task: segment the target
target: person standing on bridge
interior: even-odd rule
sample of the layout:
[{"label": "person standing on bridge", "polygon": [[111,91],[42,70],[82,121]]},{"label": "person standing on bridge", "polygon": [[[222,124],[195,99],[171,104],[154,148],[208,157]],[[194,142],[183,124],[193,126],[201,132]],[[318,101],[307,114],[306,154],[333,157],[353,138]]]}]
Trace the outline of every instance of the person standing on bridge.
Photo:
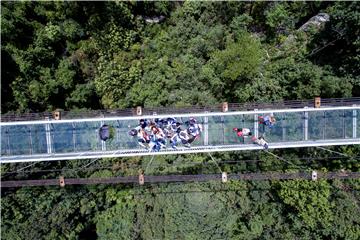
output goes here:
[{"label": "person standing on bridge", "polygon": [[265,140],[263,136],[261,136],[258,138],[256,138],[255,135],[252,139],[253,143],[263,147],[266,151],[268,148],[268,144],[266,140]]},{"label": "person standing on bridge", "polygon": [[248,128],[233,128],[233,129],[236,133],[238,137],[245,137],[252,136],[252,133],[250,129]]},{"label": "person standing on bridge", "polygon": [[243,143],[245,142],[245,137],[252,136],[252,133],[250,129],[248,128],[233,128],[233,131],[235,131],[237,135],[237,136],[241,138]]},{"label": "person standing on bridge", "polygon": [[152,125],[151,128],[151,135],[158,145],[160,145],[161,148],[166,148],[166,144],[165,135],[162,129],[157,127],[156,125]]},{"label": "person standing on bridge", "polygon": [[139,126],[143,129],[147,128],[149,125],[149,121],[146,119],[140,119],[139,122]]},{"label": "person standing on bridge", "polygon": [[273,114],[269,114],[271,115],[260,116],[259,119],[259,123],[264,125],[263,126],[263,127],[267,126],[271,129],[276,122],[276,120]]},{"label": "person standing on bridge", "polygon": [[174,135],[170,138],[171,147],[176,150],[177,148],[177,143],[180,142],[185,146],[185,147],[190,148],[191,146],[189,142],[190,139],[192,138],[190,134],[188,134],[188,130],[187,129],[183,130],[179,127],[178,127]]},{"label": "person standing on bridge", "polygon": [[192,143],[192,142],[200,137],[202,130],[202,125],[197,123],[197,120],[194,118],[189,118],[189,121],[187,121],[184,123],[188,126],[187,133],[189,134],[190,138],[188,141],[188,143]]},{"label": "person standing on bridge", "polygon": [[135,128],[130,130],[128,133],[129,135],[133,137],[137,137],[138,144],[142,147],[146,149],[150,148],[149,147],[150,139],[150,137],[144,129],[139,126]]}]

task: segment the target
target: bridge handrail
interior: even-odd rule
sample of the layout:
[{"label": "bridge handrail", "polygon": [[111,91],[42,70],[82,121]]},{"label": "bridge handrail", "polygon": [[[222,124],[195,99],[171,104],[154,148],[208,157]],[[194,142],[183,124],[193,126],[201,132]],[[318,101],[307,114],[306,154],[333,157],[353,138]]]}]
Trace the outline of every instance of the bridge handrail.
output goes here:
[{"label": "bridge handrail", "polygon": [[[298,100],[276,101],[265,103],[261,102],[239,103],[228,103],[228,111],[244,111],[258,109],[290,109],[303,108],[307,106],[310,107],[314,105],[314,99],[309,100]],[[96,110],[83,110],[61,111],[61,119],[73,119],[97,117],[101,116],[106,117],[124,117],[136,115],[136,108],[129,108],[127,109],[118,109]],[[184,114],[210,112],[222,112],[222,104],[214,104],[216,105],[202,106],[197,106],[199,105],[184,107],[147,107],[142,109],[143,115],[150,115],[159,114],[163,115],[168,114]],[[44,112],[42,113],[6,113],[1,116],[1,122],[29,121],[36,120],[43,120],[47,117],[51,120],[53,117],[52,112]],[[349,106],[354,105],[360,105],[360,97],[354,97],[352,98],[337,98],[321,99],[321,106],[324,107]]]},{"label": "bridge handrail", "polygon": [[[260,109],[250,110],[236,111],[220,112],[222,111],[212,112],[184,113],[173,114],[151,115],[145,115],[137,116],[139,115],[121,116],[102,116],[100,115],[88,118],[78,118],[55,120],[50,118],[48,119],[34,120],[24,121],[0,122],[1,126],[28,125],[52,124],[75,123],[93,122],[106,121],[116,121],[120,120],[124,121],[139,120],[143,118],[147,119],[160,118],[165,118],[170,116],[175,118],[190,117],[213,117],[230,116],[258,114],[286,113],[304,112],[305,108],[296,108],[274,109],[269,109]],[[322,112],[326,111],[347,110],[360,110],[360,103],[359,105],[330,107],[314,108],[315,107],[306,108],[306,112]]]}]

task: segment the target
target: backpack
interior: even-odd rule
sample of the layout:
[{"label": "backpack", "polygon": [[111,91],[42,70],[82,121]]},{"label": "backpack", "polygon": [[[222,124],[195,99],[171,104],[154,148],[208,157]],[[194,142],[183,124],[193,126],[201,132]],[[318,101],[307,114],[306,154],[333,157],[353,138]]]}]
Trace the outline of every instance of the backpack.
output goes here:
[{"label": "backpack", "polygon": [[109,127],[108,125],[102,125],[104,126],[100,127],[99,132],[99,136],[102,141],[106,141],[110,136],[110,132]]}]

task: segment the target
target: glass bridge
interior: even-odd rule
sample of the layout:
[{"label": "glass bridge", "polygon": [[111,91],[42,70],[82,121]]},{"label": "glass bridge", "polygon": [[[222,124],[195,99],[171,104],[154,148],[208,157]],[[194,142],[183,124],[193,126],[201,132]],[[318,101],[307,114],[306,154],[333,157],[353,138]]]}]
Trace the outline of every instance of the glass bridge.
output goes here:
[{"label": "glass bridge", "polygon": [[[360,144],[360,105],[313,108],[279,109],[263,109],[248,111],[218,112],[203,112],[191,114],[179,114],[163,115],[94,117],[92,118],[59,120],[47,119],[31,121],[1,122],[1,163],[80,159],[151,155],[175,154],[248,150],[258,150],[263,148],[252,143],[251,138],[240,139],[233,130],[233,128],[249,128],[256,137],[264,136],[269,145],[269,149],[283,148],[306,147]],[[178,121],[183,122],[194,116],[203,128],[200,138],[194,141],[190,148],[183,147],[180,143],[175,151],[167,142],[167,149],[162,149],[158,152],[150,152],[139,145],[136,137],[132,137],[128,134],[129,130],[137,126],[140,119],[153,119],[157,118],[176,117]],[[113,137],[105,142],[99,139],[99,128],[106,123],[113,128]],[[259,123],[258,117],[273,114],[276,119],[276,124],[271,129]]]}]

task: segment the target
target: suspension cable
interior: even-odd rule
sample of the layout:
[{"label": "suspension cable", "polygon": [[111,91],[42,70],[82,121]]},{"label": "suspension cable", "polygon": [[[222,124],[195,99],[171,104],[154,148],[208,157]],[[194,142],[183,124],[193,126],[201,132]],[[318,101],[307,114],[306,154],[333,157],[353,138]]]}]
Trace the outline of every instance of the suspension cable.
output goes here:
[{"label": "suspension cable", "polygon": [[147,165],[144,172],[145,173],[153,160],[155,156],[154,154],[151,159]]},{"label": "suspension cable", "polygon": [[301,169],[306,169],[300,166],[296,165],[293,163],[275,154],[267,150],[264,151],[271,155],[279,159],[280,160],[281,160],[292,165]]},{"label": "suspension cable", "polygon": [[216,165],[220,171],[221,173],[222,171],[220,167],[213,157],[210,152],[208,153],[210,157]]},{"label": "suspension cable", "polygon": [[332,150],[322,147],[315,147],[329,152],[335,153],[346,157],[353,158],[350,156],[345,154]]},{"label": "suspension cable", "polygon": [[[79,170],[84,171],[89,171],[107,169],[112,169],[114,168],[113,164],[109,164],[111,165],[93,167],[85,168],[86,167],[72,168],[56,169],[34,170],[30,170],[22,171],[22,173],[39,173],[56,172],[79,171]],[[242,159],[240,160],[234,160],[222,161],[218,163],[221,164],[230,164],[243,163],[260,162],[264,162],[264,160],[256,159]],[[304,157],[298,158],[296,159],[303,160],[316,160],[320,161],[332,159],[346,160],[346,159],[350,157],[343,157]],[[214,162],[203,162],[199,163],[193,162],[185,162],[181,163],[171,163],[171,165],[176,167],[181,166],[190,166],[198,164],[204,165],[204,166],[212,163]],[[18,171],[7,171],[9,172],[0,173],[2,174],[1,178],[3,178],[8,176],[12,174],[18,173]],[[164,166],[164,164],[152,164],[153,168],[154,167]],[[354,160],[359,160],[360,156],[351,157]],[[130,166],[138,166],[135,164],[131,163]]]}]

